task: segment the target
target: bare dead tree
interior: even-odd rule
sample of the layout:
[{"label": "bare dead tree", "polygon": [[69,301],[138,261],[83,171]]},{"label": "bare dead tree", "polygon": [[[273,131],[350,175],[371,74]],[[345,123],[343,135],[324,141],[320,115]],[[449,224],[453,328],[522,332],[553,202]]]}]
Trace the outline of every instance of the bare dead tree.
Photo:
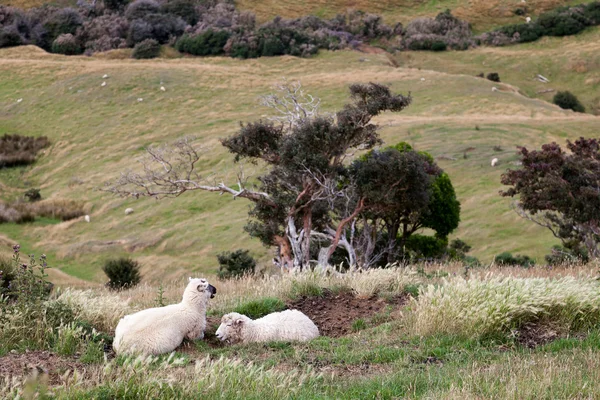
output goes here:
[{"label": "bare dead tree", "polygon": [[255,201],[270,201],[270,197],[267,193],[251,190],[246,187],[247,180],[241,168],[237,175],[237,189],[229,186],[222,182],[214,182],[210,183],[197,172],[196,165],[201,157],[201,148],[193,145],[194,137],[184,137],[170,144],[159,146],[151,146],[146,149],[146,154],[137,160],[141,167],[141,171],[128,170],[122,173],[118,179],[106,183],[100,190],[124,197],[152,197],[156,198],[177,197],[188,191],[200,190],[232,195],[234,199],[239,197]]},{"label": "bare dead tree", "polygon": [[291,130],[295,126],[302,120],[313,118],[319,115],[320,99],[304,92],[300,81],[290,82],[284,78],[281,82],[273,86],[274,90],[280,94],[274,93],[260,97],[260,103],[264,106],[268,107],[276,111],[280,115],[269,117],[268,120],[279,123],[285,126],[287,130]]}]

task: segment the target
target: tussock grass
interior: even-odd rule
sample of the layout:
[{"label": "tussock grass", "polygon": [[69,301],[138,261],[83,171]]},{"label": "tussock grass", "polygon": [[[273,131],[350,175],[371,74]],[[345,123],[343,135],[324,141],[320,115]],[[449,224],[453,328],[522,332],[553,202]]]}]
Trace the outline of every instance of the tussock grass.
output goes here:
[{"label": "tussock grass", "polygon": [[565,333],[595,326],[600,322],[600,284],[596,278],[581,278],[567,277],[556,279],[532,278],[508,278],[488,276],[483,278],[475,276],[468,280],[459,277],[443,280],[442,285],[430,285],[421,288],[418,298],[413,301],[412,312],[414,334],[429,335],[439,333],[456,334],[471,337],[509,334],[512,329],[517,328],[528,322],[552,322]]}]

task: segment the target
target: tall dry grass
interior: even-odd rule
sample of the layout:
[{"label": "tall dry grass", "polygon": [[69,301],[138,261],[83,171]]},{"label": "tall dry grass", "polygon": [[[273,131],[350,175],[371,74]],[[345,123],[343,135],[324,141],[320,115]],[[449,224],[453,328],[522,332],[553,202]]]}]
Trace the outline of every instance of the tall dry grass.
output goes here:
[{"label": "tall dry grass", "polygon": [[473,337],[508,333],[513,329],[529,322],[551,322],[558,328],[567,332],[597,325],[600,321],[600,282],[594,277],[564,277],[556,279],[540,278],[519,278],[488,275],[473,276],[468,280],[461,277],[444,279],[441,285],[429,285],[421,289],[418,297],[411,306],[412,328],[415,334],[426,336],[439,333],[449,333]]}]

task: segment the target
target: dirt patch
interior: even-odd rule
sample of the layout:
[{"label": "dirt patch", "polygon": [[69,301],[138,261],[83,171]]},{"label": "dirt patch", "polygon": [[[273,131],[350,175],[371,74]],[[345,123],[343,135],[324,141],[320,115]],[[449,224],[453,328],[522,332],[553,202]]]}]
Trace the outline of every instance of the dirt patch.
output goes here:
[{"label": "dirt patch", "polygon": [[525,347],[532,348],[546,344],[562,338],[566,338],[569,337],[581,340],[585,339],[586,335],[582,333],[569,334],[569,333],[562,331],[551,324],[535,322],[527,324],[518,329],[516,336],[516,341],[521,345]]},{"label": "dirt patch", "polygon": [[372,320],[370,325],[377,324],[371,317],[384,311],[388,305],[392,306],[392,310],[406,303],[409,296],[400,296],[387,301],[374,295],[368,298],[359,298],[350,292],[334,293],[325,289],[323,296],[317,297],[303,297],[288,303],[288,308],[300,310],[313,320],[320,330],[321,336],[338,337],[346,335],[352,332],[352,326],[355,321],[359,319],[366,321]]},{"label": "dirt patch", "polygon": [[42,376],[47,374],[48,378],[49,385],[59,384],[63,375],[68,371],[72,372],[76,369],[81,372],[85,369],[85,365],[74,359],[62,357],[47,351],[31,351],[24,353],[10,353],[0,358],[0,377],[15,377],[20,378],[28,376]]}]

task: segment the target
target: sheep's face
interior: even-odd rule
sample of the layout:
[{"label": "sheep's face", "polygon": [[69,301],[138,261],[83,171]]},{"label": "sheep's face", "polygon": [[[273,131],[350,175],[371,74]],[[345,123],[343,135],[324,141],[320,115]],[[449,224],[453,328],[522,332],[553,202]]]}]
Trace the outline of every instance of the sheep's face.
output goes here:
[{"label": "sheep's face", "polygon": [[191,278],[190,276],[188,284],[184,293],[184,300],[188,300],[192,301],[197,300],[201,300],[205,301],[210,298],[214,298],[217,290],[214,286],[210,285],[206,279],[200,278]]},{"label": "sheep's face", "polygon": [[241,314],[237,313],[230,313],[223,316],[219,327],[216,332],[216,336],[222,341],[226,341],[232,343],[237,342],[241,340],[241,331],[246,323],[249,321],[249,318]]}]

